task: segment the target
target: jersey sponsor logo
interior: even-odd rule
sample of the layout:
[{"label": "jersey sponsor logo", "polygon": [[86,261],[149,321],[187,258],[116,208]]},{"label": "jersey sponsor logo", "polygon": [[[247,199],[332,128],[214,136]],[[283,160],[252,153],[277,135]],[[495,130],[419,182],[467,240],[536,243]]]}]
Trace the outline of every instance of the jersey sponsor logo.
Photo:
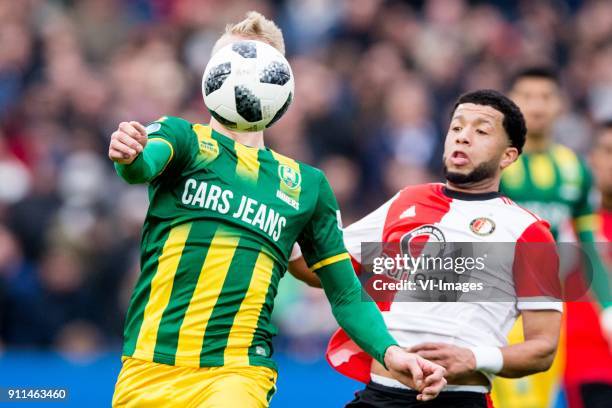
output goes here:
[{"label": "jersey sponsor logo", "polygon": [[299,172],[289,166],[285,165],[280,165],[278,169],[278,173],[281,180],[288,188],[293,190],[298,188],[301,183],[301,176]]},{"label": "jersey sponsor logo", "polygon": [[440,256],[444,251],[446,247],[446,239],[442,230],[434,225],[427,224],[418,227],[408,232],[401,237],[400,242],[400,248],[401,252],[415,258],[421,255],[426,248],[429,256]]},{"label": "jersey sponsor logo", "polygon": [[233,218],[239,219],[246,223],[257,227],[268,234],[275,242],[279,240],[282,230],[286,224],[286,218],[271,208],[268,209],[266,205],[258,203],[258,201],[252,198],[243,195],[238,210],[232,214]]},{"label": "jersey sponsor logo", "polygon": [[198,183],[195,179],[191,178],[186,181],[182,197],[182,203],[188,205],[195,206],[215,211],[221,214],[227,214],[230,210],[230,201],[235,196],[231,190],[225,190],[216,185],[203,182]]},{"label": "jersey sponsor logo", "polygon": [[205,182],[200,182],[190,177],[185,183],[184,190],[181,198],[182,204],[214,211],[222,215],[227,215],[231,213],[231,217],[254,227],[258,228],[269,236],[276,242],[280,239],[281,233],[287,222],[286,218],[273,209],[254,199],[245,195],[240,196],[239,202],[235,199],[233,191],[224,189],[214,184]]},{"label": "jersey sponsor logo", "polygon": [[217,156],[219,153],[219,148],[217,143],[216,140],[210,139],[211,140],[202,139],[204,140],[200,140],[199,147],[200,152],[206,155]]},{"label": "jersey sponsor logo", "polygon": [[416,215],[416,209],[415,205],[413,205],[411,206],[400,214],[399,218],[401,219],[411,217],[415,217]]},{"label": "jersey sponsor logo", "polygon": [[299,210],[299,202],[296,200],[290,197],[286,194],[283,192],[279,190],[277,190],[276,195],[276,197],[292,207],[297,210]]},{"label": "jersey sponsor logo", "polygon": [[485,217],[474,218],[470,223],[470,230],[475,234],[481,236],[486,236],[490,235],[495,231],[496,225],[494,221],[489,218]]},{"label": "jersey sponsor logo", "polygon": [[161,124],[159,123],[151,123],[145,128],[147,135],[149,135],[158,131],[161,129]]}]

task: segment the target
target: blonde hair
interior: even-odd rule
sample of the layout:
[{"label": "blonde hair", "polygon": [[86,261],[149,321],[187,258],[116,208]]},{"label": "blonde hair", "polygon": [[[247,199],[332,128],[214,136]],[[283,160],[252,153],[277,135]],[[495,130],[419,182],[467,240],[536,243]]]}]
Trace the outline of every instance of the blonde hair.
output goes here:
[{"label": "blonde hair", "polygon": [[274,47],[284,55],[285,53],[285,46],[282,32],[276,24],[258,12],[254,11],[248,11],[245,19],[237,23],[227,25],[223,34],[215,44],[212,53],[214,53],[228,43],[226,41],[229,37],[233,36],[262,41]]}]

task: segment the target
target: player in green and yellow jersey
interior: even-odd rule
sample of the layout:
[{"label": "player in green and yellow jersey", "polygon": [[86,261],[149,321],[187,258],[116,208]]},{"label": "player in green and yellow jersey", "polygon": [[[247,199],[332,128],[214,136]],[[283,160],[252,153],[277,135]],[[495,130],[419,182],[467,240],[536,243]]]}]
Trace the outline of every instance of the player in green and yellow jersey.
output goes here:
[{"label": "player in green and yellow jersey", "polygon": [[[400,348],[387,331],[375,303],[366,301],[344,246],[339,224],[337,203],[327,180],[321,171],[265,148],[262,132],[241,133],[229,131],[213,118],[209,125],[193,124],[177,117],[164,117],[145,128],[137,122],[123,122],[112,136],[109,153],[119,175],[129,183],[148,183],[150,203],[143,229],[141,248],[141,273],[134,289],[125,324],[123,360],[113,399],[114,406],[188,407],[266,407],[275,389],[276,367],[273,361],[271,340],[276,331],[270,320],[278,284],[287,268],[292,247],[298,241],[311,269],[317,272],[339,323],[363,349],[394,372],[400,380],[419,390],[423,400],[434,398],[445,384],[442,368]],[[274,24],[257,13],[249,13],[246,20],[228,27],[214,49],[240,39],[254,39],[266,42],[283,52],[282,34]]]},{"label": "player in green and yellow jersey", "polygon": [[567,147],[552,142],[552,127],[561,107],[560,91],[555,73],[545,68],[531,68],[518,74],[510,94],[517,103],[528,120],[528,134],[524,152],[520,159],[503,172],[502,190],[515,201],[550,222],[552,234],[558,239],[560,231],[572,220],[578,234],[582,234],[586,240],[593,241],[593,232],[595,228],[595,218],[589,199],[592,187],[592,179],[586,163]]},{"label": "player in green and yellow jersey", "polygon": [[[511,85],[510,95],[520,108],[526,118],[527,138],[523,153],[516,162],[505,170],[502,176],[501,189],[505,195],[549,222],[555,239],[565,241],[568,234],[575,235],[589,261],[585,265],[593,274],[591,285],[594,294],[603,308],[610,306],[610,289],[607,271],[598,254],[595,245],[598,222],[590,201],[592,191],[592,179],[586,163],[569,148],[552,141],[552,128],[561,108],[562,100],[559,80],[554,70],[540,66],[526,68],[515,75]],[[493,389],[496,405],[502,408],[546,408],[550,405],[560,387],[565,357],[568,351],[563,348],[566,336],[562,336],[559,351],[551,369],[547,372],[517,380],[497,379]],[[521,327],[519,321],[510,334],[510,342],[520,342]],[[567,319],[571,318],[572,305],[568,302]]]}]

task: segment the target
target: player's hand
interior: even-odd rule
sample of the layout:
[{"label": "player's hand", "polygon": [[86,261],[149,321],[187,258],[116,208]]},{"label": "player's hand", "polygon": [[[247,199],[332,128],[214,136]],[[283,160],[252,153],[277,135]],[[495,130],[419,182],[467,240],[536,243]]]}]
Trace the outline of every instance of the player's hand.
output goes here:
[{"label": "player's hand", "polygon": [[145,128],[141,123],[134,121],[129,122],[121,122],[117,130],[112,133],[109,148],[108,157],[113,161],[122,164],[128,164],[132,163],[145,147],[147,142],[147,133]]},{"label": "player's hand", "polygon": [[445,373],[445,369],[441,366],[425,359],[414,353],[409,353],[397,346],[390,346],[385,353],[385,364],[390,373],[399,381],[408,386],[418,391],[417,399],[421,401],[428,401],[437,397],[447,383],[444,377]]},{"label": "player's hand", "polygon": [[452,383],[462,376],[473,373],[476,368],[476,360],[474,354],[470,349],[442,343],[422,343],[410,348],[409,351],[415,353],[424,358],[440,365],[446,369],[446,379]]}]

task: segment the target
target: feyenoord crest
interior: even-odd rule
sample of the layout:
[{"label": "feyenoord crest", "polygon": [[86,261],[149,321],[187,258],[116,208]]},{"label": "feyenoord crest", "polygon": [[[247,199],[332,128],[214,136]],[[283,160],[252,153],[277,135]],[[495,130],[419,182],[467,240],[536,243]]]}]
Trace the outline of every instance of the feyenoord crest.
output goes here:
[{"label": "feyenoord crest", "polygon": [[279,165],[278,171],[279,177],[284,184],[289,188],[293,190],[299,187],[301,183],[301,176],[299,172],[290,167],[286,165]]},{"label": "feyenoord crest", "polygon": [[485,217],[479,217],[471,221],[470,226],[471,231],[477,235],[482,236],[486,236],[491,235],[494,231],[496,226],[493,220],[489,218]]}]

